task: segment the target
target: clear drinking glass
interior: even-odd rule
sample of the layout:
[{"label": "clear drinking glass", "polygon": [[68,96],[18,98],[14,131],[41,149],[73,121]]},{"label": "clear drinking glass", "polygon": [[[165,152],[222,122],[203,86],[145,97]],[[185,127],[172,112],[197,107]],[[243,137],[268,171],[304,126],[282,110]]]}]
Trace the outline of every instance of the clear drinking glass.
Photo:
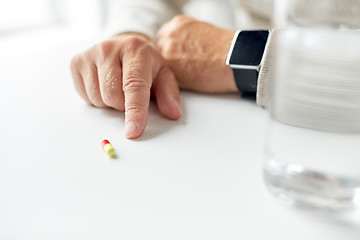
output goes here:
[{"label": "clear drinking glass", "polygon": [[268,188],[273,195],[289,203],[296,205],[336,210],[353,209],[360,206],[360,29],[360,0],[353,1],[347,0],[279,0],[276,4],[275,25],[283,27],[274,34],[273,58],[274,63],[271,76],[271,89],[269,107],[269,124],[266,138],[263,171],[264,179]]}]

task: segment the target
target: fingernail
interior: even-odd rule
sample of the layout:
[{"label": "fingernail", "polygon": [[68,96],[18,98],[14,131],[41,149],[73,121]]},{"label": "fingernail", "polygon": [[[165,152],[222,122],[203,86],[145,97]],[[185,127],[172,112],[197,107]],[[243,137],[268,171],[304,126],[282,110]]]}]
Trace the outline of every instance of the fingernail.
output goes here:
[{"label": "fingernail", "polygon": [[137,133],[138,129],[138,125],[134,122],[128,122],[127,124],[126,122],[125,130],[125,134],[127,138],[131,138],[132,137]]}]

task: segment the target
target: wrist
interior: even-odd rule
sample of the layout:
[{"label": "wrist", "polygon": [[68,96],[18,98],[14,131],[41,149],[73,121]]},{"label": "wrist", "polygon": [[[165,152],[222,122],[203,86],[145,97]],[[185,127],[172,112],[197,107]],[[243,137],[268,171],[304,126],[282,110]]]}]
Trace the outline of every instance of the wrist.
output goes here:
[{"label": "wrist", "polygon": [[224,79],[223,77],[226,87],[226,92],[233,93],[238,93],[239,91],[236,85],[233,72],[231,68],[226,64],[226,61],[233,38],[236,32],[235,30],[225,30],[223,36],[223,44],[224,42],[221,55],[222,54],[223,73]]}]

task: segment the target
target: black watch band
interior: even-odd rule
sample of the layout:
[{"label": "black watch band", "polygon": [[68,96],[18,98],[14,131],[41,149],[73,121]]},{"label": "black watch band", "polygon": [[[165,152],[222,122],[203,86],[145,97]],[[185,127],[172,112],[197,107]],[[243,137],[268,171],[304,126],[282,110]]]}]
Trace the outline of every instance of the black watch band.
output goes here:
[{"label": "black watch band", "polygon": [[240,92],[246,97],[256,97],[258,77],[262,62],[265,49],[270,31],[268,30],[261,30],[251,31],[245,30],[247,31],[237,31],[234,36],[229,52],[226,63],[233,71],[236,85]]}]

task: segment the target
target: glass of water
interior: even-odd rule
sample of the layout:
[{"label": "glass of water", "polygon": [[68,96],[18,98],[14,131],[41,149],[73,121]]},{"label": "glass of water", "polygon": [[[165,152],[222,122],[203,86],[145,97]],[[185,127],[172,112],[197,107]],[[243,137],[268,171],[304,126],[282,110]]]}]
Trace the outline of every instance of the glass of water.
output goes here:
[{"label": "glass of water", "polygon": [[[360,30],[356,29],[360,15],[360,1],[328,1],[324,0],[305,1],[288,0],[277,5],[277,16],[280,20],[282,28],[274,37],[274,64],[271,76],[271,93],[269,107],[269,124],[266,138],[263,171],[265,183],[272,194],[288,203],[295,205],[336,210],[360,208]],[[324,4],[324,11],[328,11],[328,15],[317,16],[313,7],[319,4]],[[355,8],[344,9],[343,2],[350,3],[358,2]],[[346,19],[352,13],[355,19]],[[327,16],[331,13],[334,17]]]}]

